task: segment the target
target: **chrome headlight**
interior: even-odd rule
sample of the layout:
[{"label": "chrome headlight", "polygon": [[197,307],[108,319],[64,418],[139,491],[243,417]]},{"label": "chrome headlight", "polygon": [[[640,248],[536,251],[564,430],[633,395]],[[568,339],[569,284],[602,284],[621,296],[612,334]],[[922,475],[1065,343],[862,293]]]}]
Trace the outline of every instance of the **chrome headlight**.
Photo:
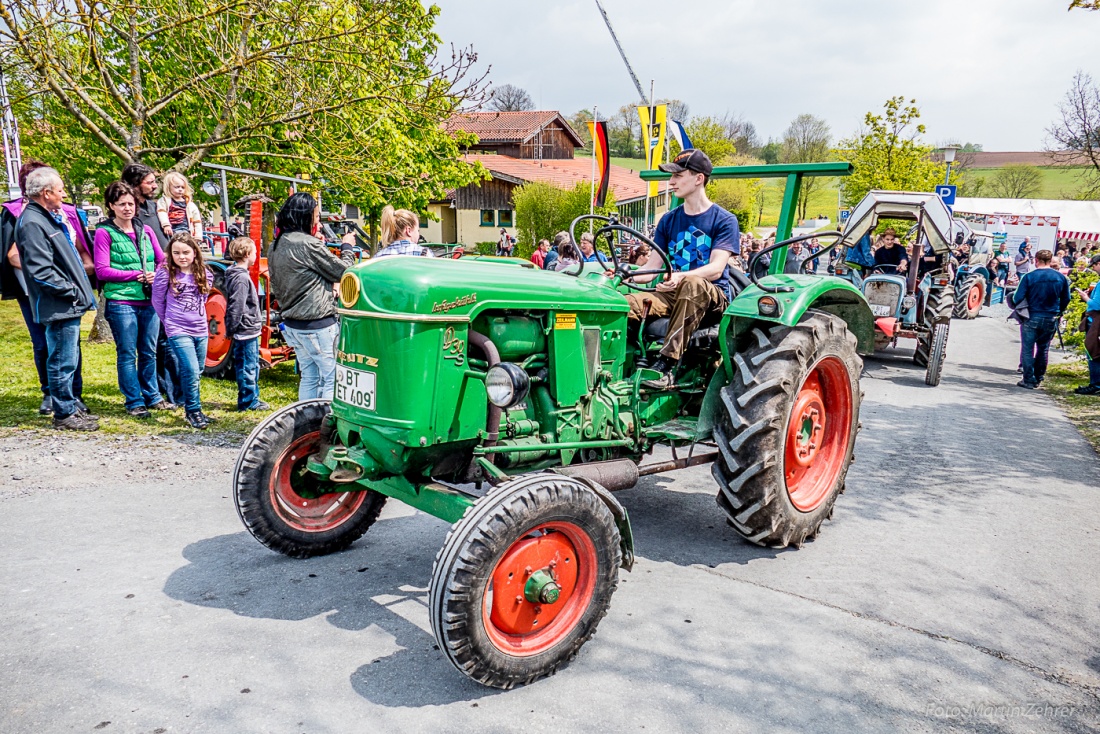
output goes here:
[{"label": "chrome headlight", "polygon": [[903,311],[909,311],[916,307],[916,300],[912,295],[908,295],[903,298],[902,307]]},{"label": "chrome headlight", "polygon": [[525,371],[515,364],[504,362],[495,365],[488,370],[485,383],[489,401],[496,406],[502,408],[509,408],[520,403],[527,397],[530,386],[530,380]]}]

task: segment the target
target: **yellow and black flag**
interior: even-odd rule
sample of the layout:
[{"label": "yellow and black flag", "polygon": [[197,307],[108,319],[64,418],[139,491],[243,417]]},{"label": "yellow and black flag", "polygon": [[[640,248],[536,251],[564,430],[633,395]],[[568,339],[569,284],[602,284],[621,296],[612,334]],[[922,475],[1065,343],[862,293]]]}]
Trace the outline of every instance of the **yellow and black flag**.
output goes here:
[{"label": "yellow and black flag", "polygon": [[609,185],[609,176],[610,172],[607,121],[589,121],[588,123],[593,143],[593,152],[596,162],[597,169],[596,176],[596,187],[593,203],[595,207],[603,207],[606,201]]}]

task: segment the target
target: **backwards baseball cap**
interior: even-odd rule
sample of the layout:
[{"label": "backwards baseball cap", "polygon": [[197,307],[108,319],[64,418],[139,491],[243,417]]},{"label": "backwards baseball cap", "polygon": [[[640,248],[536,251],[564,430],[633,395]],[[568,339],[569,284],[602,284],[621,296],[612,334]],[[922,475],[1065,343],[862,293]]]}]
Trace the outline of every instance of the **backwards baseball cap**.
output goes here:
[{"label": "backwards baseball cap", "polygon": [[659,165],[659,169],[664,172],[673,174],[688,170],[710,176],[713,170],[713,165],[710,159],[703,151],[696,149],[689,149],[681,152],[669,163]]}]

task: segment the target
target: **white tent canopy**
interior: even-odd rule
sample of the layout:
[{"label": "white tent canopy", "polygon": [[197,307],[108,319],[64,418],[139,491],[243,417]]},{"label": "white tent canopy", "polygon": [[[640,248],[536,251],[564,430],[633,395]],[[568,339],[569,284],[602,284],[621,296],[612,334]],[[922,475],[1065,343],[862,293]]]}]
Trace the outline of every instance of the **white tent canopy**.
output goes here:
[{"label": "white tent canopy", "polygon": [[1100,201],[1045,200],[1041,199],[1014,199],[958,197],[953,207],[956,212],[991,216],[996,214],[1009,215],[1047,217],[1058,217],[1058,238],[1079,240],[1100,240]]},{"label": "white tent canopy", "polygon": [[840,246],[852,246],[866,234],[876,228],[880,219],[898,219],[920,222],[926,239],[936,252],[943,252],[949,249],[952,238],[952,216],[938,195],[930,193],[873,190],[867,194],[853,210],[844,229]]}]

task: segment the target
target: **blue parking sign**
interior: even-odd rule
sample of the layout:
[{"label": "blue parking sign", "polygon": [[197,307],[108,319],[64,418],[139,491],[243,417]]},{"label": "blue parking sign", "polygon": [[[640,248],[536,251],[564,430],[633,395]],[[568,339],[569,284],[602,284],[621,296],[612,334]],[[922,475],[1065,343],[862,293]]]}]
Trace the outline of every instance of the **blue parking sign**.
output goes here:
[{"label": "blue parking sign", "polygon": [[942,199],[944,204],[950,207],[954,205],[956,197],[957,189],[957,185],[945,185],[936,186],[936,194]]}]

